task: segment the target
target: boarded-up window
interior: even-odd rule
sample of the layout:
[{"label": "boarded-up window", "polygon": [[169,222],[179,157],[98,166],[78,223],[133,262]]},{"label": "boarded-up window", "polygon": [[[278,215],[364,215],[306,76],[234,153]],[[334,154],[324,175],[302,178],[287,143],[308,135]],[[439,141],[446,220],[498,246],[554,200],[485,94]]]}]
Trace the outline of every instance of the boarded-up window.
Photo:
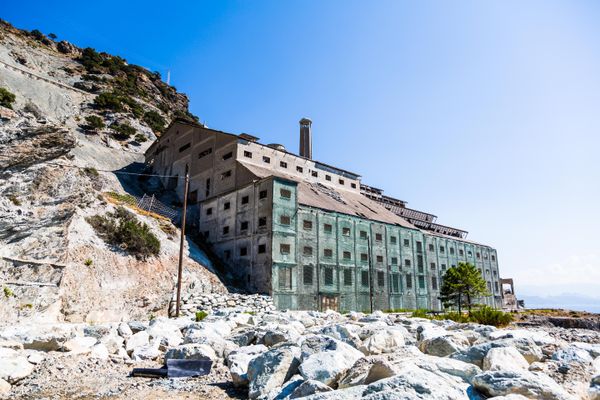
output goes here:
[{"label": "boarded-up window", "polygon": [[327,285],[333,285],[334,281],[334,279],[333,268],[329,267],[325,267],[324,270],[324,284]]},{"label": "boarded-up window", "polygon": [[352,270],[348,269],[345,269],[344,272],[344,285],[347,286],[352,286],[352,280],[353,282],[352,275]]},{"label": "boarded-up window", "polygon": [[303,281],[304,285],[312,285],[313,283],[313,266],[304,266],[303,269]]},{"label": "boarded-up window", "polygon": [[346,260],[350,260],[351,258],[351,253],[348,251],[344,251],[343,254],[343,258]]},{"label": "boarded-up window", "polygon": [[278,276],[279,284],[279,289],[283,289],[283,290],[292,288],[292,269],[288,267],[279,267],[279,278]]},{"label": "boarded-up window", "polygon": [[382,271],[377,271],[377,278],[378,286],[380,287],[384,287],[385,285],[385,279],[384,272]]},{"label": "boarded-up window", "polygon": [[407,289],[411,289],[412,287],[412,276],[411,274],[407,274],[406,277],[406,285]]},{"label": "boarded-up window", "polygon": [[284,225],[290,225],[291,221],[290,217],[285,215],[281,215],[280,218],[280,223]]},{"label": "boarded-up window", "polygon": [[288,244],[280,244],[280,253],[283,254],[290,254],[290,245]]},{"label": "boarded-up window", "polygon": [[312,230],[312,225],[313,227],[312,221],[308,220],[304,220],[303,223],[303,229],[308,230]]},{"label": "boarded-up window", "polygon": [[333,254],[333,253],[332,249],[324,249],[324,257],[328,258],[332,258]]},{"label": "boarded-up window", "polygon": [[280,189],[280,194],[281,198],[290,199],[291,197],[291,191],[287,189]]},{"label": "boarded-up window", "polygon": [[369,287],[369,272],[367,271],[361,271],[361,285],[365,287]]}]

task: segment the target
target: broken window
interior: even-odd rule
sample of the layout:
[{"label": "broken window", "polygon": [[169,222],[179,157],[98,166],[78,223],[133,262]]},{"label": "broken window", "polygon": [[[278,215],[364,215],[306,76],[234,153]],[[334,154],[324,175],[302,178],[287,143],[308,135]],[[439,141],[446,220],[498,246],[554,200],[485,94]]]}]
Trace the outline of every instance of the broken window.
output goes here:
[{"label": "broken window", "polygon": [[180,153],[190,148],[191,147],[191,143],[188,143],[184,145],[179,148],[179,153]]},{"label": "broken window", "polygon": [[223,235],[227,235],[229,232],[229,226],[224,226],[222,230],[223,234]]},{"label": "broken window", "polygon": [[280,223],[283,225],[289,225],[291,224],[291,220],[290,216],[285,215],[281,215],[280,218]]},{"label": "broken window", "polygon": [[369,272],[367,271],[361,271],[361,285],[365,287],[369,287]]},{"label": "broken window", "polygon": [[244,156],[247,158],[252,158],[252,153],[249,151],[244,151]]},{"label": "broken window", "polygon": [[267,198],[267,190],[263,190],[259,192],[259,199],[263,199]]},{"label": "broken window", "polygon": [[280,244],[280,253],[286,255],[286,254],[290,254],[291,248],[290,244]]},{"label": "broken window", "polygon": [[225,210],[229,210],[230,208],[230,202],[225,202],[223,207],[224,209]]},{"label": "broken window", "polygon": [[212,215],[212,211],[213,211],[212,207],[210,207],[206,209],[206,215]]},{"label": "broken window", "polygon": [[267,218],[265,217],[259,217],[258,221],[258,225],[259,227],[263,227],[267,225]]},{"label": "broken window", "polygon": [[240,225],[240,229],[243,231],[248,229],[248,221],[242,221]]},{"label": "broken window", "polygon": [[266,156],[263,156],[262,158],[263,162],[268,163],[270,163],[270,158]]},{"label": "broken window", "polygon": [[242,197],[241,201],[242,205],[250,203],[249,202],[249,196],[245,196],[243,197]]},{"label": "broken window", "polygon": [[343,254],[343,258],[346,260],[350,260],[351,258],[351,253],[348,251],[344,251]]},{"label": "broken window", "polygon": [[265,244],[261,244],[259,245],[258,246],[258,253],[261,254],[266,253],[266,246]]},{"label": "broken window", "polygon": [[431,284],[432,282],[432,290],[437,290],[437,279],[436,277],[432,277]]},{"label": "broken window", "polygon": [[324,257],[328,258],[332,258],[333,254],[333,253],[332,249],[324,249]]},{"label": "broken window", "polygon": [[303,283],[306,285],[312,285],[313,283],[313,266],[304,266],[303,269]]},{"label": "broken window", "polygon": [[385,285],[385,275],[383,271],[377,271],[377,278],[378,286],[380,287],[384,287]]},{"label": "broken window", "polygon": [[200,159],[212,153],[212,148],[208,148],[198,154],[198,158]]},{"label": "broken window", "polygon": [[365,253],[361,253],[360,256],[361,257],[361,261],[365,262],[368,261],[368,255]]},{"label": "broken window", "polygon": [[312,225],[313,227],[312,221],[308,220],[304,220],[303,223],[303,229],[306,230],[312,230]]},{"label": "broken window", "polygon": [[378,241],[382,241],[382,234],[380,233],[376,233],[375,236],[375,240]]},{"label": "broken window", "polygon": [[342,230],[342,234],[345,236],[350,236],[351,232],[350,228],[346,227],[343,227]]},{"label": "broken window", "polygon": [[231,177],[232,173],[232,172],[233,171],[229,170],[224,172],[221,174],[221,179],[223,180],[227,178]]},{"label": "broken window", "polygon": [[229,153],[224,154],[222,158],[223,160],[227,160],[231,158],[232,158],[233,154],[232,152],[227,152]]},{"label": "broken window", "polygon": [[332,233],[332,225],[330,224],[324,224],[324,232],[327,233]]},{"label": "broken window", "polygon": [[469,250],[467,253],[468,257],[472,257],[472,252]]},{"label": "broken window", "polygon": [[289,267],[279,267],[279,274],[278,278],[279,284],[279,289],[285,290],[287,289],[288,290],[292,288],[292,269]]},{"label": "broken window", "polygon": [[412,275],[410,274],[406,274],[406,285],[407,289],[411,289],[412,287]]},{"label": "broken window", "polygon": [[303,255],[308,256],[312,256],[313,252],[313,248],[309,246],[305,246],[303,249]]},{"label": "broken window", "polygon": [[350,269],[345,269],[344,272],[344,286],[352,286],[352,280],[353,282],[352,275],[352,270]]},{"label": "broken window", "polygon": [[302,173],[303,173],[303,168],[299,166],[296,167],[297,172]]},{"label": "broken window", "polygon": [[247,254],[247,247],[241,247],[240,250],[240,256],[246,256]]},{"label": "broken window", "polygon": [[333,285],[334,281],[334,275],[333,268],[331,267],[325,267],[324,270],[324,284],[327,285]]},{"label": "broken window", "polygon": [[288,199],[292,198],[291,197],[291,191],[287,189],[280,189],[280,194],[281,198]]}]

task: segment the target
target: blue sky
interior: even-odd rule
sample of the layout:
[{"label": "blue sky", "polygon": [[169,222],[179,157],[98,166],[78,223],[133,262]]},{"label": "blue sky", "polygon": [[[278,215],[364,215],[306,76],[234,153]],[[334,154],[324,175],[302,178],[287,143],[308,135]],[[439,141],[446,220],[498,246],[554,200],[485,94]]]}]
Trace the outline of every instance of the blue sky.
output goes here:
[{"label": "blue sky", "polygon": [[387,194],[409,201],[409,206],[436,214],[440,223],[468,230],[470,239],[497,247],[502,276],[516,278],[516,291],[529,294],[557,294],[571,292],[600,296],[600,210],[600,165],[598,154],[600,137],[600,3],[589,1],[313,1],[75,2],[6,2],[0,11],[0,17],[19,27],[55,33],[62,39],[125,57],[129,61],[171,76],[171,83],[190,96],[191,110],[213,129],[254,134],[266,142],[277,142],[296,152],[298,145],[298,120],[305,115],[313,120],[315,158],[361,174],[365,183],[385,189]]}]

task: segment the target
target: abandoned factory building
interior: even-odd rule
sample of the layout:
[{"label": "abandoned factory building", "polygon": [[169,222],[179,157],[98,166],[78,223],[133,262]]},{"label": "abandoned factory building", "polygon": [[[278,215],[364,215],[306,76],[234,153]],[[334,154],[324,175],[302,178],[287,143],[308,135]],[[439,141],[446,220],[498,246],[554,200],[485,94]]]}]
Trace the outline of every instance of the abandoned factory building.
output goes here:
[{"label": "abandoned factory building", "polygon": [[165,132],[146,152],[146,160],[156,174],[165,175],[162,183],[183,198],[185,174],[189,172],[190,182],[188,203],[197,208],[197,228],[229,271],[252,292],[270,294],[279,309],[335,309],[340,311],[382,309],[442,309],[438,297],[444,270],[463,262],[470,262],[479,268],[492,295],[481,301],[498,308],[502,302],[497,252],[491,247],[466,240],[467,232],[436,223],[435,215],[406,207],[406,202],[384,195],[382,190],[362,184],[360,175],[312,159],[312,129],[310,120],[303,118],[300,122],[300,155],[288,152],[281,144],[260,144],[258,138],[247,134],[230,134],[181,120],[174,121]]}]

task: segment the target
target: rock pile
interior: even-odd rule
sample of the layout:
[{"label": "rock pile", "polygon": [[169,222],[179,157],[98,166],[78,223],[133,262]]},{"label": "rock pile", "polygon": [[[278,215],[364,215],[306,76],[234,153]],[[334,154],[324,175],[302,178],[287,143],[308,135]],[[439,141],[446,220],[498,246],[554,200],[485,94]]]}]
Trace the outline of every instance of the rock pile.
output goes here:
[{"label": "rock pile", "polygon": [[[257,313],[275,310],[271,296],[255,294],[250,295],[235,293],[199,293],[194,293],[184,294],[181,300],[181,314],[187,316],[194,316],[197,311],[204,311],[210,313],[220,310],[227,309],[234,309],[238,311],[249,313]],[[174,293],[169,306],[169,315],[175,315],[176,299],[176,293]]]},{"label": "rock pile", "polygon": [[197,359],[207,357],[214,361],[214,370],[229,371],[228,383],[250,399],[276,399],[345,400],[365,398],[378,399],[527,399],[600,399],[600,333],[588,330],[583,336],[590,342],[568,342],[542,329],[502,329],[470,323],[461,324],[450,321],[434,321],[378,312],[372,314],[301,311],[269,311],[252,314],[233,309],[216,310],[199,323],[188,317],[169,319],[162,317],[150,321],[93,325],[69,324],[6,327],[0,331],[0,390],[7,391],[26,388],[28,376],[45,367],[45,360],[57,352],[113,364],[162,363],[168,359]]}]

